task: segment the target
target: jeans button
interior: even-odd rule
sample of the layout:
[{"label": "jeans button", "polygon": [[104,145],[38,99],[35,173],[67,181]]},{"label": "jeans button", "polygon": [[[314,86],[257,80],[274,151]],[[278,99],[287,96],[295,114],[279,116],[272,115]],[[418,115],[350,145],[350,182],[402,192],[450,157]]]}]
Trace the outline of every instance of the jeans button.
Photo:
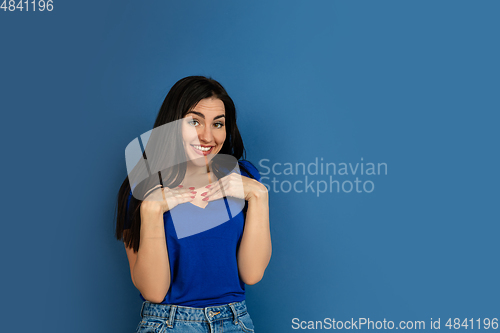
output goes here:
[{"label": "jeans button", "polygon": [[209,311],[209,316],[212,317],[213,317],[213,311]]}]

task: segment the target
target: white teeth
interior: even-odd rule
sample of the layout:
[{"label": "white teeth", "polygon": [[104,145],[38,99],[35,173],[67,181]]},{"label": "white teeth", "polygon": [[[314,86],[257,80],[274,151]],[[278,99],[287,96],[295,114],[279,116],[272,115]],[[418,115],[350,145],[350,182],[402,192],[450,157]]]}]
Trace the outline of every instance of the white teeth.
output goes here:
[{"label": "white teeth", "polygon": [[213,147],[206,147],[206,148],[199,146],[193,145],[194,148],[201,151],[208,151]]}]

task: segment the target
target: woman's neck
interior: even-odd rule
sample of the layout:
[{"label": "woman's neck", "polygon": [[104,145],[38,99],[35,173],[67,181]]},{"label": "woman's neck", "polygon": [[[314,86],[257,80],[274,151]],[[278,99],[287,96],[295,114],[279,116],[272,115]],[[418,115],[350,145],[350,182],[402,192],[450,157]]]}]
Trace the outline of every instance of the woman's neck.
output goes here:
[{"label": "woman's neck", "polygon": [[201,175],[205,175],[211,171],[207,165],[197,165],[193,164],[190,160],[189,162],[188,160],[186,168],[186,173],[185,177],[187,178],[200,176]]}]

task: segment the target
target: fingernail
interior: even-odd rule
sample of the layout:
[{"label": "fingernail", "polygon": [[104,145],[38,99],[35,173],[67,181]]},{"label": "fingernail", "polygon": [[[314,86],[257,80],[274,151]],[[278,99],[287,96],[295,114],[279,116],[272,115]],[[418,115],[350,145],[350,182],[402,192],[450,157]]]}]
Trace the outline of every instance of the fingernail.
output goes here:
[{"label": "fingernail", "polygon": [[191,191],[191,193],[196,194],[198,192],[194,191]]},{"label": "fingernail", "polygon": [[208,197],[206,197],[202,199],[202,201],[206,201],[210,198]]},{"label": "fingernail", "polygon": [[210,186],[212,185],[208,185],[204,187],[209,188],[212,187]]},{"label": "fingernail", "polygon": [[192,196],[190,197],[194,199],[195,197],[196,196]]},{"label": "fingernail", "polygon": [[182,185],[177,186],[181,188],[184,186]]},{"label": "fingernail", "polygon": [[194,190],[196,188],[194,187],[189,187],[190,190]]},{"label": "fingernail", "polygon": [[200,195],[203,196],[207,195],[208,192],[205,192]]}]

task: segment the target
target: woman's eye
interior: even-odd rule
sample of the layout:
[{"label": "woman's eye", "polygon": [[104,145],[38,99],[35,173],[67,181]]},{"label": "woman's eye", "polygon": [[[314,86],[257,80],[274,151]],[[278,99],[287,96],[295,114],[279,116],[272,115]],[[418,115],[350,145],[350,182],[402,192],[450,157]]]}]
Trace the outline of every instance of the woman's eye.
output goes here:
[{"label": "woman's eye", "polygon": [[200,123],[196,120],[192,120],[187,122],[189,123],[187,124],[193,125],[191,126],[196,126],[195,123],[198,124]]},{"label": "woman's eye", "polygon": [[217,123],[213,125],[217,126],[215,127],[219,129],[223,127],[225,125],[222,123]]}]

